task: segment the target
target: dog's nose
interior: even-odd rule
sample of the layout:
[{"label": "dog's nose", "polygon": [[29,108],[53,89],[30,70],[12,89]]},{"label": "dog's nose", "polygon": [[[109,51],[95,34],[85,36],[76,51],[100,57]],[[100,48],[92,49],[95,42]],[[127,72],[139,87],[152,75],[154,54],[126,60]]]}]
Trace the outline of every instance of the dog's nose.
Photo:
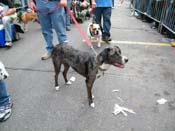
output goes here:
[{"label": "dog's nose", "polygon": [[125,63],[126,63],[130,60],[128,58],[125,58]]},{"label": "dog's nose", "polygon": [[7,77],[7,75],[4,75],[4,79],[8,78]]}]

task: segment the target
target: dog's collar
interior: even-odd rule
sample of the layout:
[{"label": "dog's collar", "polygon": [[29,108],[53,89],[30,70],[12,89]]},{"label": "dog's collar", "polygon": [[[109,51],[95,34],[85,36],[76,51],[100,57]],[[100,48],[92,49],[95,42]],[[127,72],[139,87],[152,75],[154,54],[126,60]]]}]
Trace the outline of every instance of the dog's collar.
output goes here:
[{"label": "dog's collar", "polygon": [[108,70],[111,65],[103,63],[104,64],[99,65],[99,70],[104,71]]},{"label": "dog's collar", "polygon": [[96,80],[97,79],[104,75],[104,71],[99,68],[98,67],[98,72],[96,76]]},{"label": "dog's collar", "polygon": [[98,69],[99,71],[103,71],[103,72],[107,70],[108,69],[104,69],[99,66]]}]

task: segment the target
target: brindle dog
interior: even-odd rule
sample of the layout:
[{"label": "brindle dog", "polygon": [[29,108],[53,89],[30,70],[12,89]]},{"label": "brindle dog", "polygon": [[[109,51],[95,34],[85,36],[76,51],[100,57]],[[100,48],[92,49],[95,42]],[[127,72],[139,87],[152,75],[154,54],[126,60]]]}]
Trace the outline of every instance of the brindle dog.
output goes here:
[{"label": "brindle dog", "polygon": [[71,67],[77,72],[86,78],[87,93],[88,95],[89,104],[91,107],[95,107],[95,105],[93,102],[92,95],[91,91],[95,80],[96,80],[97,73],[99,73],[99,71],[106,71],[110,64],[121,68],[124,68],[124,64],[128,62],[128,58],[124,56],[121,55],[121,51],[119,47],[117,46],[112,47],[114,48],[106,48],[100,53],[96,56],[87,52],[82,52],[84,51],[77,50],[70,46],[66,44],[60,44],[62,45],[57,45],[52,52],[52,59],[54,67],[55,73],[55,85],[56,89],[59,89],[58,78],[58,77],[62,63],[64,66],[63,76],[66,83],[70,83],[69,82],[67,78],[67,73],[69,69],[69,67]]}]

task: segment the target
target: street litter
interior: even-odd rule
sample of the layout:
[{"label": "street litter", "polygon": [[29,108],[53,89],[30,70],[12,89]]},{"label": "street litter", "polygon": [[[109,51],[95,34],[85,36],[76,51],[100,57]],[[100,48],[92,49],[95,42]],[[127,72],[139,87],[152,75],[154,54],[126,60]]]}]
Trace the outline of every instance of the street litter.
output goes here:
[{"label": "street litter", "polygon": [[113,90],[111,91],[113,92],[119,92],[119,90],[115,89]]},{"label": "street litter", "polygon": [[[137,114],[133,110],[124,107],[119,106],[118,104],[115,104],[115,106],[114,106],[114,111],[113,112],[114,115],[118,115],[119,113],[123,113],[124,116],[127,116],[127,113],[126,112],[133,113],[134,114]],[[125,111],[127,111],[125,112]]]},{"label": "street litter", "polygon": [[73,75],[70,79],[70,81],[74,82],[76,79]]},{"label": "street litter", "polygon": [[158,102],[156,103],[160,104],[164,104],[168,101],[166,99],[162,98],[156,101]]},{"label": "street litter", "polygon": [[122,102],[124,102],[124,100],[120,97],[116,97]]}]

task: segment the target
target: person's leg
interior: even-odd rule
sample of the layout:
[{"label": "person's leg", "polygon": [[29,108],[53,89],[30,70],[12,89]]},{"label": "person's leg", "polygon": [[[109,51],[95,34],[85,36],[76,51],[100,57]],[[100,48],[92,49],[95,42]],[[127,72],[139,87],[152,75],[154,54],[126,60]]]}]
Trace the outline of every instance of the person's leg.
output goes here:
[{"label": "person's leg", "polygon": [[101,26],[102,24],[101,25],[102,13],[102,7],[97,7],[94,9],[95,21],[95,22]]},{"label": "person's leg", "polygon": [[[47,2],[41,1],[42,0],[37,0],[36,3],[37,8],[41,11],[41,13],[37,13],[38,15],[38,16],[40,23],[42,31],[42,33],[46,42],[46,49],[48,53],[51,53],[54,47],[53,42],[53,33],[52,29],[51,16],[50,14],[46,14],[47,11],[48,13],[49,9],[47,7]],[[59,23],[58,20],[57,22]]]},{"label": "person's leg", "polygon": [[7,93],[6,86],[4,82],[5,81],[0,80],[0,122],[7,120],[11,115],[11,113],[12,103],[11,103],[9,94]]},{"label": "person's leg", "polygon": [[6,44],[7,46],[11,46],[12,45],[11,41],[12,43],[12,29],[11,24],[12,26],[12,19],[8,16],[6,16],[2,18],[2,22],[4,26],[5,32],[5,38]]},{"label": "person's leg", "polygon": [[[69,31],[70,31],[70,16],[67,10],[65,11],[66,17],[66,30]],[[67,0],[67,5],[70,9],[71,8],[72,2],[72,0]]]},{"label": "person's leg", "polygon": [[[111,25],[111,17],[112,11],[111,7],[104,7],[103,14],[103,34],[102,35],[103,39],[107,39],[104,37],[108,37],[106,38],[109,39],[111,35],[110,33]],[[110,40],[106,40],[108,41]]]},{"label": "person's leg", "polygon": [[114,7],[114,0],[112,0],[112,7]]},{"label": "person's leg", "polygon": [[7,94],[6,86],[4,81],[0,80],[0,107],[3,106],[4,106],[10,103],[10,98],[9,100],[10,97],[8,93]]},{"label": "person's leg", "polygon": [[[50,14],[53,26],[54,30],[55,29],[59,43],[59,44],[68,43],[68,41],[65,25],[66,24],[65,17],[65,12],[64,8],[59,8]],[[57,2],[49,2],[51,3],[49,8],[52,9],[56,6],[54,5],[57,5]]]}]

